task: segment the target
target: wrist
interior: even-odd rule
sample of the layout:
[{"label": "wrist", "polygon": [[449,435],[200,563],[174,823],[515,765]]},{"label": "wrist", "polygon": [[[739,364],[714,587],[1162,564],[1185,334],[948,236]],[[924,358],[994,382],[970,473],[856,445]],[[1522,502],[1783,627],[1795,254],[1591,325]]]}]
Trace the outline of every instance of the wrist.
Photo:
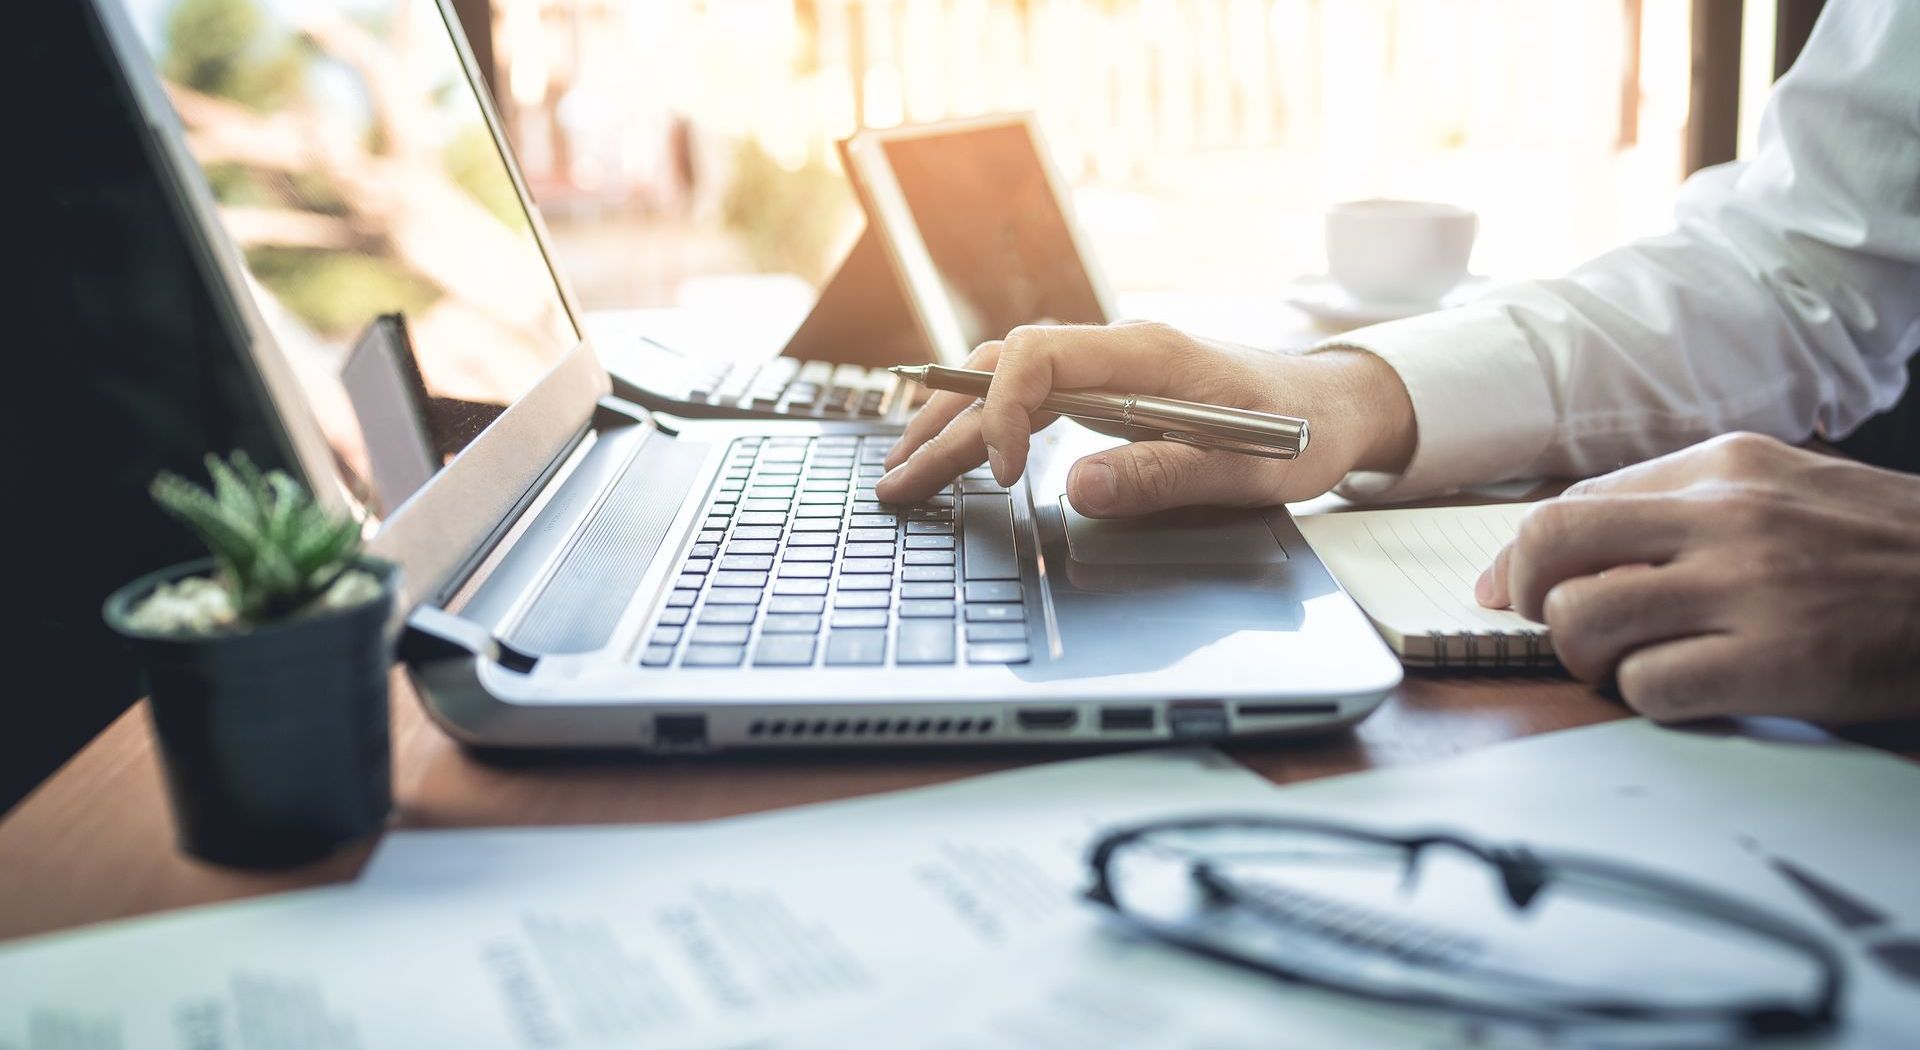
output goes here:
[{"label": "wrist", "polygon": [[1311,355],[1337,369],[1341,379],[1342,396],[1337,399],[1346,425],[1352,434],[1352,469],[1385,473],[1403,473],[1411,460],[1417,441],[1417,426],[1409,393],[1397,371],[1385,360],[1358,347],[1334,347]]}]

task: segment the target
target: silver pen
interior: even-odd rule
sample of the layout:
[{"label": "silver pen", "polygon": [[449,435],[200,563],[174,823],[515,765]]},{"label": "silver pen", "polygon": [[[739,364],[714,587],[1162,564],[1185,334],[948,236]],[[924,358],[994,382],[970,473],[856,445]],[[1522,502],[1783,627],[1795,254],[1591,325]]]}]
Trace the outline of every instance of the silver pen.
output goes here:
[{"label": "silver pen", "polygon": [[[1163,439],[1199,447],[1275,459],[1294,459],[1308,448],[1309,421],[1283,415],[1144,395],[1081,391],[1055,391],[1040,404],[1041,411],[1156,431]],[[989,372],[930,365],[892,366],[889,372],[932,389],[985,397],[994,374]]]}]

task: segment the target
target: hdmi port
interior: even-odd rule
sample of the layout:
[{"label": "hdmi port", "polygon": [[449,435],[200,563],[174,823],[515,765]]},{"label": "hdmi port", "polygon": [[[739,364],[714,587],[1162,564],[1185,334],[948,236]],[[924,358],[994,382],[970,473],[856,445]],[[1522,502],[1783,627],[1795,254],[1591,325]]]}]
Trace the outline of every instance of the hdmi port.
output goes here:
[{"label": "hdmi port", "polygon": [[1077,721],[1078,712],[1070,708],[1038,708],[1036,709],[1019,709],[1016,714],[1017,723],[1022,730],[1060,731],[1073,728]]}]

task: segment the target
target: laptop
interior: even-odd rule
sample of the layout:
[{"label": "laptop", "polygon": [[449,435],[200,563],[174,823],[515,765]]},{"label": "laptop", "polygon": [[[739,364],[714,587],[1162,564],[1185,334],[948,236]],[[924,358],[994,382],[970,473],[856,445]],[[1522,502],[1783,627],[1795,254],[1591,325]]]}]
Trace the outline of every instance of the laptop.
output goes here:
[{"label": "laptop", "polygon": [[[1301,538],[1284,509],[1184,512],[1121,522],[1081,518],[1063,499],[1070,463],[1113,440],[1065,422],[1037,435],[1030,473],[1008,490],[977,469],[916,507],[879,504],[872,488],[899,427],[862,419],[687,419],[663,416],[621,397],[577,324],[518,173],[474,84],[451,11],[433,0],[339,0],[265,9],[247,60],[274,62],[272,76],[180,58],[161,0],[95,0],[178,207],[199,237],[199,261],[282,426],[289,452],[321,497],[365,517],[372,551],[401,565],[409,610],[402,652],[429,712],[468,745],[692,752],[822,745],[865,747],[1143,742],[1321,731],[1364,718],[1399,681],[1401,667]],[[370,484],[386,433],[433,450],[430,475],[398,493]],[[297,48],[275,46],[272,19],[299,16]],[[299,105],[275,109],[275,97],[312,84]],[[360,414],[413,411],[415,427]],[[347,385],[401,383],[382,397]]]}]

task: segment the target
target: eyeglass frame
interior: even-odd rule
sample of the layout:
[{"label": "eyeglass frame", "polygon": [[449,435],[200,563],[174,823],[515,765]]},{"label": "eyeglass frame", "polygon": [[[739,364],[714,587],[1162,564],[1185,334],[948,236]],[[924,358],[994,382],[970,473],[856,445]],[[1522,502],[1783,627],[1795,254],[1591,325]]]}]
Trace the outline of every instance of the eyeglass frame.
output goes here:
[{"label": "eyeglass frame", "polygon": [[[1083,895],[1138,932],[1191,953],[1281,981],[1397,1005],[1434,1008],[1555,1029],[1599,1025],[1731,1023],[1735,1038],[1802,1036],[1836,1029],[1841,1023],[1840,1000],[1847,982],[1844,960],[1830,942],[1797,923],[1719,891],[1646,869],[1567,851],[1534,849],[1523,845],[1489,846],[1449,832],[1393,834],[1333,821],[1255,814],[1217,814],[1161,819],[1118,828],[1098,838],[1086,856],[1094,882]],[[1606,1002],[1535,1008],[1449,997],[1441,993],[1399,992],[1291,969],[1280,962],[1234,951],[1128,910],[1115,897],[1111,861],[1122,848],[1158,833],[1208,828],[1266,830],[1326,835],[1395,849],[1405,854],[1410,876],[1424,851],[1439,847],[1455,849],[1491,867],[1500,877],[1510,903],[1523,912],[1541,890],[1556,882],[1609,891],[1729,926],[1806,954],[1817,966],[1821,977],[1807,1009],[1783,1005],[1698,1007]],[[1209,898],[1227,893],[1230,905],[1261,914],[1262,907],[1195,864],[1187,874]]]}]

